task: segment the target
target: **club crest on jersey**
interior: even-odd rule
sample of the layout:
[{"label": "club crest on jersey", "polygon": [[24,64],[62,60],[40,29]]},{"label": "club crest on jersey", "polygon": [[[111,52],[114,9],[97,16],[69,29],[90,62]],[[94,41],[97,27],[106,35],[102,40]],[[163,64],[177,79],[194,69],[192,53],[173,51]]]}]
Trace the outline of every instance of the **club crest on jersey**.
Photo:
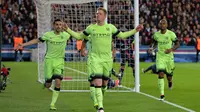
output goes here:
[{"label": "club crest on jersey", "polygon": [[170,37],[166,37],[166,40],[170,39],[168,38]]},{"label": "club crest on jersey", "polygon": [[108,31],[110,31],[110,28],[108,27],[105,29]]},{"label": "club crest on jersey", "polygon": [[92,29],[92,31],[95,31],[95,29]]}]

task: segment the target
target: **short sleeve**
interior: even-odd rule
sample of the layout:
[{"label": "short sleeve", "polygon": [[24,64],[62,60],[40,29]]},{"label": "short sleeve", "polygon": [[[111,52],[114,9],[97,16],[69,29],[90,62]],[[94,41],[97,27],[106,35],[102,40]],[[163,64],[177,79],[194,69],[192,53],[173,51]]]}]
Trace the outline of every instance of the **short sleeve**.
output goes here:
[{"label": "short sleeve", "polygon": [[38,39],[42,42],[43,42],[47,40],[48,40],[48,32],[46,33],[41,37]]},{"label": "short sleeve", "polygon": [[83,32],[83,33],[85,36],[89,36],[91,33],[91,29],[92,25],[89,25]]},{"label": "short sleeve", "polygon": [[177,41],[177,37],[175,33],[173,31],[171,34],[171,39],[173,42]]},{"label": "short sleeve", "polygon": [[120,32],[113,24],[110,24],[110,28],[111,26],[113,36],[117,36]]},{"label": "short sleeve", "polygon": [[158,37],[156,33],[154,33],[153,38],[153,40],[157,41]]}]

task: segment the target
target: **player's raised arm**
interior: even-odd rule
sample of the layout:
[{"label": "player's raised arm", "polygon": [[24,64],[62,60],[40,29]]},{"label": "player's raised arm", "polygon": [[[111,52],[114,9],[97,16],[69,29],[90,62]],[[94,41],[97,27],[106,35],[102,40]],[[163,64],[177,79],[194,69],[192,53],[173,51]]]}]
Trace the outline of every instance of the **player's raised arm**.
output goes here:
[{"label": "player's raised arm", "polygon": [[83,32],[76,32],[70,29],[66,23],[62,24],[65,26],[63,26],[66,31],[73,37],[78,40],[80,40],[86,37],[87,35]]},{"label": "player's raised arm", "polygon": [[143,29],[143,25],[141,24],[139,25],[134,29],[129,31],[123,32],[119,32],[118,30],[118,34],[116,36],[119,38],[127,38],[142,30]]}]

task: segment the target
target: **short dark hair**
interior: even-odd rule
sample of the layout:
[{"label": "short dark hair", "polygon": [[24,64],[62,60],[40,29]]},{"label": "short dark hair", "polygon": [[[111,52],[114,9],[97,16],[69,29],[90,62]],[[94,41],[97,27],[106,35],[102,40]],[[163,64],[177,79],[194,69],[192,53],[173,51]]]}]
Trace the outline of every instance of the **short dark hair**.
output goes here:
[{"label": "short dark hair", "polygon": [[61,19],[55,19],[53,23],[54,24],[59,21],[61,22]]}]

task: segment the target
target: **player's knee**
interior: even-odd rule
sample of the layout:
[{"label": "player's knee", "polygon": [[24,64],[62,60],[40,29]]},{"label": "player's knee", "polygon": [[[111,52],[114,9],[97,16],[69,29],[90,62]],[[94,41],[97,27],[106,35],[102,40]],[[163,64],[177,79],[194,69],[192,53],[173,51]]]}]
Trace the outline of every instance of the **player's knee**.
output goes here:
[{"label": "player's knee", "polygon": [[94,75],[92,78],[93,84],[96,86],[102,86],[102,75]]},{"label": "player's knee", "polygon": [[60,88],[61,87],[61,83],[57,82],[56,85],[57,88]]},{"label": "player's knee", "polygon": [[102,86],[102,79],[97,79],[93,80],[95,81],[95,87],[98,86]]},{"label": "player's knee", "polygon": [[163,72],[159,72],[158,77],[160,79],[164,78],[164,73]]},{"label": "player's knee", "polygon": [[101,86],[102,88],[102,83],[97,83],[99,82],[95,83],[95,88],[97,86]]},{"label": "player's knee", "polygon": [[104,80],[102,86],[107,86],[108,82],[108,80],[105,81]]},{"label": "player's knee", "polygon": [[167,76],[168,82],[172,82],[172,76]]},{"label": "player's knee", "polygon": [[52,87],[51,86],[51,83],[45,83],[45,87],[48,88]]},{"label": "player's knee", "polygon": [[52,79],[47,79],[45,82],[45,86],[46,88],[50,88],[51,87]]}]

